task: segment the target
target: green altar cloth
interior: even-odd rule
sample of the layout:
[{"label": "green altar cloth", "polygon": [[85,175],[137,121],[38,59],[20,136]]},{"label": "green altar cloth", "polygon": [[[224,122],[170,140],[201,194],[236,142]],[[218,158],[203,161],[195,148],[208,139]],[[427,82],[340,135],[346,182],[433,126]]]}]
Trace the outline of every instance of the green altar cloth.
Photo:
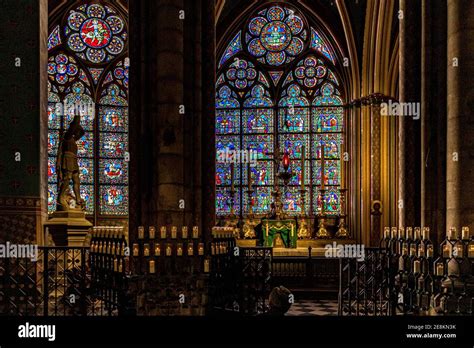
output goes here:
[{"label": "green altar cloth", "polygon": [[262,222],[262,239],[261,244],[266,247],[273,247],[275,237],[280,234],[282,240],[286,248],[297,248],[297,228],[295,220],[271,220],[263,219]]}]

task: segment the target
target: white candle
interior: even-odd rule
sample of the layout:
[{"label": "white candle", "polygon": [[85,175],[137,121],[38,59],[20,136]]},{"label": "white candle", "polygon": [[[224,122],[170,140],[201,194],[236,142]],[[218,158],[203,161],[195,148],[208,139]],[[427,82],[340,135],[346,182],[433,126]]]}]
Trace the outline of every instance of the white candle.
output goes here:
[{"label": "white candle", "polygon": [[465,240],[469,240],[470,238],[470,231],[469,227],[465,226],[463,227],[462,228],[462,239]]}]

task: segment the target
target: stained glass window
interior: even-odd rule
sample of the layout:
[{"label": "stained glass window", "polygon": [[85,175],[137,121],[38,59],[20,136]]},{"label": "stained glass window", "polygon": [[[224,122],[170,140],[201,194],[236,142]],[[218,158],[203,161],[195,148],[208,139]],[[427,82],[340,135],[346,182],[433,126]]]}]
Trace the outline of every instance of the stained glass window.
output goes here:
[{"label": "stained glass window", "polygon": [[[331,215],[340,213],[339,197],[341,148],[344,126],[343,98],[338,75],[336,55],[330,42],[322,31],[311,25],[302,13],[290,5],[267,5],[253,13],[231,37],[223,51],[217,72],[216,95],[216,149],[218,154],[216,168],[216,211],[218,216],[226,216],[232,212],[237,215],[252,212],[258,215],[268,214],[274,198],[272,194],[277,184],[280,188],[284,212],[296,216],[302,212],[317,214],[324,204],[325,211]],[[274,163],[274,153],[277,146],[280,154],[289,153],[291,177],[285,185],[276,175],[283,167]],[[250,152],[254,154],[255,160],[248,163],[244,154]],[[325,195],[321,198],[322,172],[323,166]],[[303,180],[305,185],[304,199],[300,196]],[[249,195],[249,177],[251,181],[251,195]],[[240,152],[241,156],[230,155]],[[302,160],[304,148],[304,165]]]},{"label": "stained glass window", "polygon": [[91,1],[81,3],[76,7],[63,13],[51,29],[48,41],[49,58],[48,63],[48,128],[48,212],[55,212],[58,187],[58,174],[56,170],[56,163],[59,141],[76,113],[81,115],[81,124],[85,131],[85,136],[78,141],[78,151],[79,173],[81,180],[81,196],[86,202],[86,213],[98,215],[128,215],[128,164],[126,160],[128,156],[128,97],[129,60],[127,56],[127,40],[128,36],[126,14],[120,9],[116,8],[112,1],[103,1],[99,4]]}]

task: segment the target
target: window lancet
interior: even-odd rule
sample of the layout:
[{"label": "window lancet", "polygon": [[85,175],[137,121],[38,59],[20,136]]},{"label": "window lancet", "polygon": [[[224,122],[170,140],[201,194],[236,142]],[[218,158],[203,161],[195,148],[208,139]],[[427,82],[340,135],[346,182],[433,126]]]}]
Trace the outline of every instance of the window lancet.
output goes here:
[{"label": "window lancet", "polygon": [[[283,210],[290,215],[297,215],[303,212],[317,214],[324,206],[326,213],[333,215],[340,214],[339,198],[341,147],[343,140],[343,104],[339,82],[336,72],[336,55],[327,38],[308,22],[304,15],[289,5],[268,5],[255,12],[231,38],[219,61],[216,88],[216,210],[217,216],[248,214],[251,206],[254,215],[269,213],[275,185],[279,185],[282,196]],[[280,154],[287,153],[290,159],[290,169],[293,175],[285,186],[275,174],[282,169],[272,160],[277,146]],[[241,155],[250,151],[256,152],[256,162],[251,165],[242,160]],[[301,185],[304,181],[306,189],[304,207],[301,198]],[[253,195],[248,195],[248,181],[250,177]],[[324,198],[320,193],[323,177],[325,192]],[[324,178],[321,172],[321,161],[324,161]]]},{"label": "window lancet", "polygon": [[97,214],[101,216],[128,215],[128,164],[125,160],[128,149],[128,73],[127,41],[128,36],[126,16],[110,2],[94,3],[90,2],[80,2],[66,10],[52,28],[48,40],[49,59],[48,64],[48,128],[48,212],[54,212],[56,208],[58,177],[56,170],[56,160],[59,141],[75,114],[81,114],[81,124],[85,131],[85,135],[78,143],[78,157],[82,197],[86,202],[86,212],[90,215]]}]

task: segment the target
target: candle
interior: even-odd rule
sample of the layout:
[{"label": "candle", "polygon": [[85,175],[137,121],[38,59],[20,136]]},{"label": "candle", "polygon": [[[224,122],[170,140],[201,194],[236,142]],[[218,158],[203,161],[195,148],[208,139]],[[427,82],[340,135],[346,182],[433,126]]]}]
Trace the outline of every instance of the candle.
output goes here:
[{"label": "candle", "polygon": [[193,238],[196,239],[199,237],[199,227],[197,226],[193,226]]},{"label": "candle", "polygon": [[183,226],[182,229],[182,237],[183,239],[187,239],[188,237],[188,228],[187,226]]},{"label": "candle", "polygon": [[421,265],[420,261],[419,260],[415,260],[414,263],[414,273],[420,273]]},{"label": "candle", "polygon": [[427,251],[427,257],[429,257],[429,258],[434,256],[434,250],[433,245],[429,245]]},{"label": "candle", "polygon": [[444,265],[442,263],[438,263],[437,265],[436,263],[436,267],[435,274],[438,276],[443,276],[444,274]]},{"label": "candle", "polygon": [[412,227],[407,227],[406,230],[406,238],[408,239],[412,239],[413,235],[412,231],[413,233],[413,231]]},{"label": "candle", "polygon": [[459,258],[463,258],[463,244],[459,243],[455,246],[457,252],[456,253],[455,257]]},{"label": "candle", "polygon": [[421,231],[420,227],[415,227],[414,231],[415,235],[415,240],[419,240],[421,237]]},{"label": "candle", "polygon": [[451,227],[448,232],[447,236],[449,240],[452,240],[457,239],[457,231],[455,227]]},{"label": "candle", "polygon": [[114,258],[113,263],[113,270],[114,272],[118,272],[118,259],[116,258]]},{"label": "candle", "polygon": [[183,254],[183,249],[182,244],[178,244],[177,247],[177,256],[182,256]]},{"label": "candle", "polygon": [[445,244],[443,247],[442,253],[444,258],[449,258],[451,255],[451,250],[450,246],[452,245]]},{"label": "candle", "polygon": [[155,239],[155,228],[154,226],[150,226],[149,229],[149,238],[151,239]]},{"label": "candle", "polygon": [[205,259],[204,262],[204,271],[205,273],[209,273],[210,269],[210,263],[209,259]]},{"label": "candle", "polygon": [[171,256],[172,254],[172,248],[170,244],[169,243],[166,247],[166,256]]},{"label": "candle", "polygon": [[160,229],[160,235],[161,239],[166,239],[167,230],[166,226],[162,226]]},{"label": "candle", "polygon": [[176,239],[177,237],[177,228],[176,226],[172,226],[171,231],[171,237],[172,239]]},{"label": "candle", "polygon": [[412,243],[411,245],[410,243],[410,256],[415,256],[416,254],[416,244]]},{"label": "candle", "polygon": [[428,227],[423,227],[422,232],[422,236],[423,240],[429,240],[430,228]]},{"label": "candle", "polygon": [[136,243],[134,243],[133,246],[133,256],[139,256],[139,245]]},{"label": "candle", "polygon": [[405,232],[403,227],[399,227],[398,232],[398,238],[401,239],[405,237]]},{"label": "candle", "polygon": [[392,239],[396,239],[397,237],[397,229],[396,227],[392,227],[391,231],[391,235]]},{"label": "candle", "polygon": [[143,226],[139,226],[138,229],[138,239],[144,239],[144,228]]},{"label": "candle", "polygon": [[463,227],[462,228],[462,239],[465,240],[469,240],[470,238],[470,231],[469,227],[465,226]]},{"label": "candle", "polygon": [[194,254],[194,247],[193,243],[190,243],[188,246],[188,256],[193,256]]},{"label": "candle", "polygon": [[469,245],[468,252],[468,257],[470,258],[474,258],[474,245]]},{"label": "candle", "polygon": [[146,243],[145,245],[144,243],[144,256],[146,257],[150,256],[150,245]]},{"label": "candle", "polygon": [[161,254],[161,249],[160,244],[156,243],[158,244],[155,244],[154,252],[155,256],[160,256]]},{"label": "candle", "polygon": [[155,262],[154,260],[150,260],[149,263],[149,273],[154,274],[156,272],[155,267]]},{"label": "candle", "polygon": [[203,243],[199,243],[198,250],[198,255],[202,256],[203,254],[204,256],[204,245]]},{"label": "candle", "polygon": [[387,239],[390,237],[390,228],[388,227],[384,227],[384,238]]},{"label": "candle", "polygon": [[418,256],[421,257],[425,256],[425,249],[423,244],[422,242],[419,246],[418,251]]},{"label": "candle", "polygon": [[399,259],[399,271],[404,271],[404,260],[401,256]]}]

